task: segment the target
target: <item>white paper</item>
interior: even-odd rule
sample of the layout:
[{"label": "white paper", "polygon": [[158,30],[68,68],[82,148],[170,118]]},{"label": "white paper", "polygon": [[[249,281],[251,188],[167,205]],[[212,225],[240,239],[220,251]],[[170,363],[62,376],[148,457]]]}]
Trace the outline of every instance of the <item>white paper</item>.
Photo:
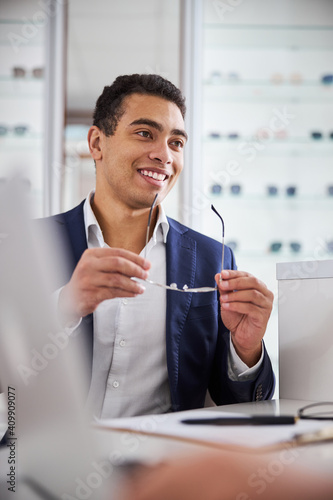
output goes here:
[{"label": "white paper", "polygon": [[207,418],[236,417],[247,417],[248,415],[220,411],[195,410],[197,411],[190,411],[125,418],[98,420],[97,425],[104,428],[124,430],[155,435],[160,435],[177,438],[208,442],[213,443],[251,447],[256,448],[270,446],[279,443],[287,442],[293,439],[296,434],[302,434],[311,433],[319,431],[325,427],[332,426],[332,422],[302,420],[298,421],[293,425],[265,425],[261,426],[253,425],[236,426],[204,425],[190,425],[182,423],[181,420],[189,418]]}]

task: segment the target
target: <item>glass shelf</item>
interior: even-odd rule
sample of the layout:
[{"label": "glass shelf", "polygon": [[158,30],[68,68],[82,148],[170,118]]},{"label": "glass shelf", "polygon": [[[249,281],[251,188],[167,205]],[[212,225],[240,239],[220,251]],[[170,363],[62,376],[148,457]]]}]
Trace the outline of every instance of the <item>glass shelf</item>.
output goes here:
[{"label": "glass shelf", "polygon": [[321,26],[279,25],[252,24],[254,25],[239,24],[235,25],[220,22],[204,24],[204,48],[217,48],[241,49],[245,51],[255,48],[264,51],[270,50],[274,48],[279,48],[289,50],[316,50],[328,51],[333,50],[333,25]]},{"label": "glass shelf", "polygon": [[45,82],[44,78],[37,78],[29,75],[22,77],[17,77],[1,75],[0,78],[0,99],[12,98],[19,99],[28,99],[32,98],[35,99],[39,99],[43,98],[44,94],[44,90]]},{"label": "glass shelf", "polygon": [[[257,252],[253,251],[239,250],[236,249],[234,252],[236,257],[236,261],[239,261],[239,259],[245,259],[257,260],[268,259],[273,262],[290,261],[301,261],[305,260],[309,258],[309,252],[294,252],[286,250],[282,250],[277,252],[271,252],[265,249]],[[333,253],[327,253],[327,258],[333,258]],[[228,245],[227,241],[225,245]]]},{"label": "glass shelf", "polygon": [[[254,44],[244,47],[244,50],[252,50],[254,49],[260,51],[267,51],[278,48],[282,48],[288,51],[314,51],[320,52],[318,51],[333,52],[333,43],[329,46],[325,47],[317,47],[307,46],[301,47],[296,45],[292,45],[288,46],[288,45],[281,47],[274,45],[269,46],[268,44],[263,47],[258,41],[258,44]],[[231,49],[238,50],[242,48],[243,50],[241,43],[232,45],[222,42],[219,44],[216,43],[212,44],[206,44],[204,49],[220,49],[221,47]]]},{"label": "glass shelf", "polygon": [[[37,40],[29,40],[29,48],[33,46],[34,47],[39,47],[43,48],[45,43],[44,40],[40,39],[35,39]],[[13,45],[11,41],[9,40],[4,39],[0,39],[0,47],[7,47],[12,48]],[[21,50],[28,47],[25,46],[23,45],[19,47],[20,49]]]},{"label": "glass shelf", "polygon": [[3,100],[11,98],[15,98],[17,101],[22,99],[25,100],[35,99],[41,101],[39,100],[43,99],[43,95],[39,92],[24,92],[17,94],[13,91],[14,92],[10,92],[4,93],[5,92],[0,92],[0,100]]},{"label": "glass shelf", "polygon": [[238,94],[233,90],[228,93],[224,93],[223,95],[206,97],[207,102],[218,103],[222,103],[253,104],[257,103],[270,104],[293,104],[297,105],[310,104],[333,104],[333,92],[328,96],[320,95],[322,96],[315,95],[305,96],[301,96],[298,88],[297,94],[293,95],[282,94],[281,92],[266,94],[251,93],[243,92],[243,95]]},{"label": "glass shelf", "polygon": [[269,196],[265,194],[242,194],[240,195],[227,193],[215,194],[209,192],[205,194],[211,203],[222,203],[245,204],[247,208],[258,208],[258,202],[261,204],[265,203],[265,209],[277,209],[278,210],[303,209],[305,204],[311,204],[311,210],[325,210],[333,208],[333,197],[325,194],[319,195],[299,195],[289,196],[285,194],[281,195]]},{"label": "glass shelf", "polygon": [[253,136],[240,136],[236,138],[225,137],[224,138],[222,134],[221,137],[204,137],[203,140],[206,143],[224,144],[231,145],[236,143],[249,142],[253,142],[257,141],[264,145],[272,144],[273,143],[279,145],[293,145],[304,144],[313,146],[322,145],[328,145],[333,146],[333,138],[328,137],[324,137],[320,139],[313,139],[304,137],[286,138],[278,138],[266,139]]},{"label": "glass shelf", "polygon": [[333,102],[333,83],[325,84],[318,81],[308,81],[296,84],[289,81],[284,81],[280,83],[276,83],[266,80],[240,80],[237,81],[227,80],[217,83],[213,83],[206,80],[203,85],[203,91],[204,99],[208,102],[246,102],[257,103],[264,102],[303,103],[329,103]]},{"label": "glass shelf", "polygon": [[4,99],[13,98],[16,100],[21,99],[43,99],[44,95],[44,81],[39,81],[37,82],[24,82],[13,85],[3,85],[3,82],[0,82],[0,99]]},{"label": "glass shelf", "polygon": [[329,91],[333,92],[333,83],[323,83],[317,80],[303,80],[300,82],[295,82],[284,80],[276,82],[268,80],[259,80],[243,79],[240,77],[234,78],[230,77],[225,79],[221,75],[221,80],[217,82],[217,76],[216,81],[204,80],[203,84],[208,87],[231,87],[233,88],[241,86],[252,87],[267,87],[276,89],[280,89],[284,87],[288,87],[288,91],[292,88],[299,90],[303,87],[315,87],[316,90],[322,90]]},{"label": "glass shelf", "polygon": [[[257,274],[262,266],[265,270],[270,269],[271,273],[275,276],[275,267],[277,263],[284,262],[298,262],[318,260],[314,258],[313,252],[293,252],[283,251],[272,253],[274,252],[260,251],[256,252],[254,251],[248,252],[245,250],[235,250],[235,258],[239,269],[245,268],[253,271],[252,266],[256,271]],[[333,259],[333,253],[325,252],[320,253],[320,260],[329,260]],[[273,292],[273,279],[270,288]],[[266,285],[268,281],[266,277]],[[277,294],[275,299],[277,302]],[[272,266],[272,269],[269,268]]]},{"label": "glass shelf", "polygon": [[38,148],[38,150],[41,148],[43,139],[43,133],[32,133],[28,132],[21,136],[16,135],[11,133],[5,136],[0,136],[0,144],[2,151],[12,151],[14,148],[17,152],[18,150],[33,149]]},{"label": "glass shelf", "polygon": [[44,27],[45,26],[45,22],[39,22],[31,18],[31,19],[25,18],[27,19],[11,19],[1,18],[0,21],[0,26],[1,24],[6,25],[10,24],[19,25],[27,25],[25,24],[30,23],[32,24],[40,27]]},{"label": "glass shelf", "polygon": [[223,25],[220,21],[216,23],[204,23],[203,26],[204,29],[231,30],[239,29],[244,30],[249,30],[257,32],[259,30],[270,30],[279,31],[283,30],[288,31],[299,31],[303,32],[306,31],[317,32],[328,31],[333,32],[333,25],[302,25],[290,24],[286,25],[270,24],[229,24],[223,23]]},{"label": "glass shelf", "polygon": [[297,140],[291,139],[274,139],[267,140],[254,137],[242,136],[236,139],[230,139],[226,137],[216,138],[204,138],[202,141],[204,148],[204,153],[212,155],[222,151],[226,154],[236,154],[239,162],[248,162],[250,158],[257,159],[262,157],[275,158],[328,158],[332,157],[333,151],[333,140],[328,138],[324,138],[320,140],[302,139]]},{"label": "glass shelf", "polygon": [[277,139],[279,138],[263,139],[257,137],[241,136],[236,139],[221,136],[221,138],[203,138],[202,142],[204,150],[204,154],[214,155],[215,154],[229,154],[237,155],[238,161],[243,162],[249,162],[249,159],[270,158],[328,158],[332,157],[333,151],[333,140],[328,137],[318,140],[303,138]]},{"label": "glass shelf", "polygon": [[10,98],[19,99],[36,98],[41,99],[44,95],[44,80],[38,80],[33,78],[29,79],[25,79],[21,81],[14,79],[6,81],[0,80],[0,99],[5,99]]},{"label": "glass shelf", "polygon": [[45,41],[45,25],[47,21],[42,22],[35,19],[26,17],[21,19],[0,19],[0,47],[9,47],[14,48],[15,54],[17,50],[20,50],[37,46],[44,47]]},{"label": "glass shelf", "polygon": [[8,75],[0,75],[0,85],[4,83],[21,84],[23,85],[26,84],[33,82],[37,84],[37,83],[45,81],[43,77],[39,78],[31,76],[17,77],[12,76]]}]

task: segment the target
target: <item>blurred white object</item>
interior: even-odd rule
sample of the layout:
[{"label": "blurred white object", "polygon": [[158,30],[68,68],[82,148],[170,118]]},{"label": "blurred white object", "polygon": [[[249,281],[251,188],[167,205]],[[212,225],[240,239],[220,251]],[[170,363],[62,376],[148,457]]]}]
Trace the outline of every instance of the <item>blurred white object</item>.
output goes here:
[{"label": "blurred white object", "polygon": [[333,401],[333,395],[333,336],[332,332],[333,318],[333,260],[325,261],[309,261],[277,264],[278,293],[279,299],[278,311],[279,323],[279,352],[280,398],[289,399],[298,399],[316,401]]},{"label": "blurred white object", "polygon": [[48,499],[61,498],[65,499],[80,498],[84,495],[92,499],[103,500],[110,471],[105,463],[100,467],[101,460],[94,446],[89,425],[83,412],[85,392],[83,385],[85,366],[80,363],[81,355],[75,340],[67,337],[54,322],[50,294],[53,273],[60,272],[55,267],[53,255],[60,250],[48,234],[38,235],[35,229],[36,225],[29,220],[29,210],[20,178],[16,178],[7,183],[0,191],[0,381],[2,389],[13,410],[9,438],[13,440],[13,481],[15,492],[9,490],[6,475],[11,471],[8,459],[9,447],[2,447],[0,453],[0,499],[11,498],[22,500],[43,498]]}]

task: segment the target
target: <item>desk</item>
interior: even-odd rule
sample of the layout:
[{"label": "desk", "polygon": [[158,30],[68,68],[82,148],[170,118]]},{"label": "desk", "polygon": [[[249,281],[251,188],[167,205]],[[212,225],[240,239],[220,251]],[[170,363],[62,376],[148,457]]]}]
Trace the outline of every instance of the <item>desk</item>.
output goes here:
[{"label": "desk", "polygon": [[[171,460],[177,457],[202,453],[210,449],[209,447],[179,440],[171,437],[160,437],[99,428],[93,428],[92,433],[101,462],[107,458],[114,466],[126,462],[138,461],[146,464],[150,464],[165,460]],[[283,414],[296,414],[298,409],[312,401],[286,400],[273,400],[269,401],[256,402],[207,408],[212,414],[217,411],[221,411],[233,413],[278,415]],[[317,471],[330,475],[333,468],[333,442],[295,448],[296,452],[293,465],[309,468],[312,472]],[[121,468],[114,467],[108,487],[109,494],[107,498],[98,497],[99,500],[117,500],[117,492],[121,486],[122,477]],[[8,468],[6,463],[8,454],[7,449],[0,453],[0,471],[2,458],[4,471]],[[40,497],[27,491],[23,500],[40,500]],[[277,459],[280,452],[276,451],[267,456]],[[89,500],[97,499],[93,494]],[[194,415],[200,410],[192,410]],[[33,448],[30,453],[33,455]],[[68,443],[69,448],[72,443]]]},{"label": "desk", "polygon": [[[107,454],[110,460],[119,460],[138,461],[146,463],[152,463],[171,458],[184,454],[207,451],[209,447],[179,440],[177,438],[138,434],[115,430],[95,429],[94,434],[103,453]],[[220,411],[233,413],[278,415],[285,414],[296,414],[298,409],[312,401],[290,400],[273,400],[269,401],[254,402],[207,408],[209,412]],[[333,469],[333,442],[297,447],[297,464],[308,466],[312,469],[330,473]],[[198,410],[193,410],[194,417]],[[113,456],[109,453],[113,449]]]}]

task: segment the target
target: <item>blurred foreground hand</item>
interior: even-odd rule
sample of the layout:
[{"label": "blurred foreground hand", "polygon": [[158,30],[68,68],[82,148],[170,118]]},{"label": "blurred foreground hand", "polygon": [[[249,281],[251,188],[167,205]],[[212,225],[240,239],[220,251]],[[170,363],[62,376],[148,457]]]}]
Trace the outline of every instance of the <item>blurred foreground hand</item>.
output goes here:
[{"label": "blurred foreground hand", "polygon": [[244,454],[234,453],[212,453],[180,458],[151,467],[144,468],[136,473],[129,479],[119,500],[252,500],[256,499],[265,500],[333,500],[333,480],[325,476],[311,474],[308,470],[302,471],[296,468],[294,463],[297,459],[292,454],[292,450],[284,450],[285,454],[264,459],[249,453]]}]

